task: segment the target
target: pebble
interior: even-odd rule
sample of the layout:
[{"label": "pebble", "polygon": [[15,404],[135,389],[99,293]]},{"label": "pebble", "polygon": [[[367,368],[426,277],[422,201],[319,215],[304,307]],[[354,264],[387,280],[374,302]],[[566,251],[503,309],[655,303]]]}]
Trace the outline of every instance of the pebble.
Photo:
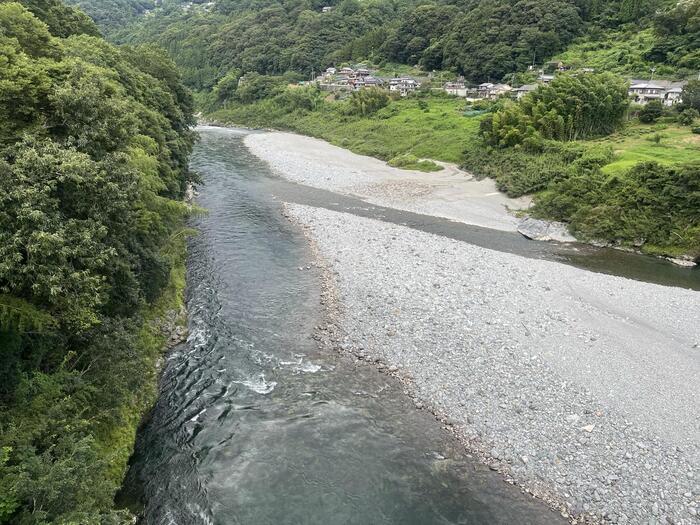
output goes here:
[{"label": "pebble", "polygon": [[[697,512],[685,494],[693,492],[700,453],[698,442],[673,442],[667,435],[639,422],[646,407],[632,414],[611,394],[604,398],[594,392],[590,383],[576,381],[561,371],[588,369],[588,360],[568,351],[573,344],[590,353],[591,344],[608,345],[612,352],[618,343],[606,334],[606,327],[589,324],[607,299],[613,307],[645,303],[654,309],[670,302],[666,290],[678,298],[673,320],[679,327],[692,326],[685,319],[700,310],[697,294],[577,270],[570,267],[489,251],[445,238],[352,215],[297,205],[286,205],[292,218],[306,226],[319,251],[343,308],[339,326],[346,335],[350,353],[361,353],[412,379],[408,387],[418,406],[429,406],[448,416],[463,441],[473,452],[485,451],[502,463],[506,457],[518,459],[505,464],[514,483],[535,494],[546,494],[563,503],[569,494],[579,502],[575,515],[609,522],[612,515],[619,524],[641,524],[653,520],[688,525],[696,522]],[[635,321],[631,313],[603,312],[607,317],[625,325]],[[637,300],[625,301],[627,287],[637,290]],[[679,428],[688,422],[668,409],[665,417],[676,417]],[[575,305],[576,310],[564,310],[562,300]],[[500,470],[499,464],[484,460],[491,470]],[[667,319],[670,312],[658,310],[658,319]],[[639,365],[630,353],[629,370]],[[574,290],[584,290],[591,298],[579,297]],[[610,300],[605,286],[616,291]],[[614,382],[603,384],[613,393]],[[552,366],[560,358],[561,369]],[[589,342],[594,329],[596,342]]]}]

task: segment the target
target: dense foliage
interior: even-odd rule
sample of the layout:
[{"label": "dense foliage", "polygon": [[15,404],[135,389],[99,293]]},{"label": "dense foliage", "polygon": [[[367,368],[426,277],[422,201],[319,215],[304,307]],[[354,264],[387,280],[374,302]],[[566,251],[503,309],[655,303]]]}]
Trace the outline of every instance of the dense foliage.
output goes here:
[{"label": "dense foliage", "polygon": [[478,6],[459,18],[437,45],[442,50],[442,62],[435,61],[436,51],[432,51],[428,58],[424,59],[426,66],[433,68],[447,67],[452,68],[477,80],[501,79],[514,72],[523,70],[530,64],[540,63],[562,49],[583,30],[583,22],[579,11],[572,2],[558,0],[502,0],[480,2]]},{"label": "dense foliage", "polygon": [[73,4],[89,15],[101,28],[111,28],[122,27],[127,23],[139,16],[143,16],[153,9],[159,2],[155,0],[76,0]]},{"label": "dense foliage", "polygon": [[196,90],[209,89],[233,68],[245,73],[254,72],[265,75],[295,71],[307,78],[332,64],[347,60],[358,60],[373,54],[383,41],[386,26],[406,13],[412,5],[412,1],[382,0],[361,3],[355,0],[344,0],[336,5],[332,12],[321,13],[322,2],[315,0],[222,0],[213,5],[203,4],[185,5],[178,1],[166,2],[158,11],[158,16],[140,17],[136,23],[126,28],[109,24],[104,28],[117,42],[156,42],[171,53],[180,67],[186,82]]},{"label": "dense foliage", "polygon": [[[156,42],[168,50],[182,69],[185,81],[196,90],[208,90],[232,70],[273,76],[293,70],[307,78],[331,65],[368,60],[378,64],[390,62],[422,66],[426,70],[449,70],[475,82],[509,80],[532,64],[541,65],[560,53],[571,64],[620,73],[648,75],[650,67],[659,66],[659,73],[689,75],[697,68],[698,26],[695,21],[700,0],[688,0],[677,5],[673,0],[614,0],[608,3],[597,0],[375,0],[223,0],[213,3],[166,0],[153,8],[147,0],[121,0],[106,7],[104,0],[73,0],[95,17],[107,34],[117,42]],[[321,12],[324,6],[332,7],[331,12]]]},{"label": "dense foliage", "polygon": [[700,70],[700,0],[686,0],[678,2],[672,9],[658,12],[654,20],[654,26],[659,37],[658,41],[646,57],[655,62],[671,64],[682,70],[695,74]]},{"label": "dense foliage", "polygon": [[577,142],[544,141],[541,152],[530,152],[523,148],[487,149],[474,142],[465,151],[465,167],[478,174],[494,178],[500,189],[515,197],[534,193],[536,197],[532,213],[542,218],[562,221],[568,223],[572,232],[581,239],[606,242],[618,245],[640,248],[648,253],[677,255],[687,254],[695,258],[700,258],[700,164],[696,162],[661,164],[654,162],[633,163],[631,167],[612,171],[606,168],[615,158],[610,144],[592,144]]},{"label": "dense foliage", "polygon": [[691,108],[700,111],[700,80],[690,80],[687,84],[683,89],[682,94],[682,103],[684,108]]},{"label": "dense foliage", "polygon": [[638,117],[641,122],[646,123],[652,123],[658,120],[662,116],[664,111],[664,107],[662,102],[658,100],[652,100],[645,105],[639,112]]},{"label": "dense foliage", "polygon": [[154,362],[159,344],[143,321],[170,283],[178,258],[173,250],[187,209],[180,201],[190,176],[186,165],[193,142],[191,100],[170,60],[153,47],[117,49],[96,36],[95,26],[80,12],[51,0],[32,0],[22,3],[0,2],[0,193],[0,473],[0,523],[111,523],[121,519],[112,509],[113,496],[120,483],[138,419],[153,393]]},{"label": "dense foliage", "polygon": [[608,176],[595,165],[575,165],[570,176],[556,181],[537,200],[535,211],[549,217],[568,222],[573,233],[584,239],[607,240],[630,246],[644,246],[647,251],[659,251],[667,253],[675,247],[680,251],[700,258],[700,163],[682,165],[675,167],[665,167],[653,162],[639,163],[624,174]]},{"label": "dense foliage", "polygon": [[531,149],[538,149],[543,139],[574,140],[609,134],[619,126],[628,105],[627,84],[616,76],[609,74],[581,74],[579,75],[559,75],[550,84],[541,86],[525,96],[517,103],[506,103],[504,107],[485,119],[482,124],[484,137],[488,145],[504,147],[514,146],[523,143]]}]

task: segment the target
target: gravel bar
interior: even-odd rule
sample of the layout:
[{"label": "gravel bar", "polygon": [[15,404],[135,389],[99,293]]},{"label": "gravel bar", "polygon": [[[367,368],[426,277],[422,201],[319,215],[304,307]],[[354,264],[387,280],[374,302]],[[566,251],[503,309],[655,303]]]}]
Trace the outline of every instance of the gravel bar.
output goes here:
[{"label": "gravel bar", "polygon": [[340,304],[336,330],[341,348],[363,359],[377,361],[385,370],[405,380],[418,408],[431,409],[447,421],[469,448],[513,483],[557,506],[574,521],[640,524],[700,524],[700,409],[700,293],[585,271],[553,262],[533,260],[354,215],[291,204],[285,207],[290,218],[303,226],[313,242]]},{"label": "gravel bar", "polygon": [[475,180],[473,176],[454,165],[440,162],[444,169],[438,172],[426,173],[395,168],[378,159],[356,154],[318,139],[290,133],[276,132],[253,133],[245,137],[245,144],[253,154],[268,162],[272,169],[289,180],[313,187],[359,197],[373,204],[442,217],[478,226],[507,231],[517,231],[520,220],[509,211],[527,208],[531,202],[528,197],[513,199],[498,191],[492,179]]}]

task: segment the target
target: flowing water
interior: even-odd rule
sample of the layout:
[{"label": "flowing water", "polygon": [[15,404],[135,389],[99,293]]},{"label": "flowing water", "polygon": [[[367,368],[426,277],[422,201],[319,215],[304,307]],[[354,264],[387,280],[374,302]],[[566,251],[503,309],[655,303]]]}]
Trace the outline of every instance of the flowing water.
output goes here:
[{"label": "flowing water", "polygon": [[[371,367],[318,346],[311,335],[325,315],[320,301],[320,277],[301,231],[281,217],[281,199],[322,204],[438,232],[477,243],[486,232],[385,209],[280,181],[242,145],[243,132],[204,128],[191,164],[205,179],[198,201],[209,213],[193,221],[200,233],[190,241],[188,271],[189,339],[166,356],[158,402],[140,432],[120,501],[140,509],[145,524],[486,524],[509,523],[548,524],[564,522],[557,514],[502,481],[501,477],[473,460],[428,412],[416,410],[400,384]],[[540,250],[527,256],[545,257]]]}]

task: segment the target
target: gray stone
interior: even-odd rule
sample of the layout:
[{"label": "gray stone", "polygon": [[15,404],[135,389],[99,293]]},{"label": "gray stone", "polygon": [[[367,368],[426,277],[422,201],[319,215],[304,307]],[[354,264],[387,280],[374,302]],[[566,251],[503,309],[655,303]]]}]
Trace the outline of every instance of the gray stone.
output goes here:
[{"label": "gray stone", "polygon": [[541,220],[528,217],[524,219],[518,224],[517,231],[526,237],[533,240],[547,241],[572,242],[576,240],[568,231],[566,224],[559,222]]}]

